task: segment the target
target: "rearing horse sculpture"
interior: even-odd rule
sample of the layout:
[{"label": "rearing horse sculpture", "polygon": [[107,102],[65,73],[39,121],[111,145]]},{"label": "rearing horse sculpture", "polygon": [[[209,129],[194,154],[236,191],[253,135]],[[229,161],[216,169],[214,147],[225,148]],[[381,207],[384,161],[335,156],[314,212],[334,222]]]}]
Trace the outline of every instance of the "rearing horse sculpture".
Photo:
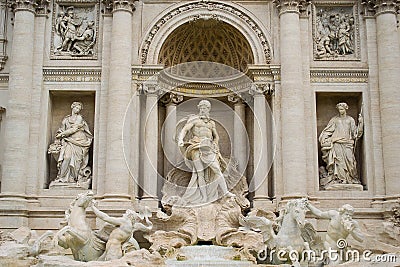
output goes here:
[{"label": "rearing horse sculpture", "polygon": [[86,220],[86,209],[93,200],[93,193],[89,191],[85,193],[79,194],[71,204],[69,209],[66,212],[65,218],[68,225],[64,227],[56,233],[55,238],[60,246],[66,249],[70,248],[72,252],[74,259],[80,261],[90,261],[97,260],[103,253],[105,249],[105,241],[96,236],[95,232],[91,229]]},{"label": "rearing horse sculpture", "polygon": [[[306,205],[307,199],[297,199],[295,200],[290,200],[281,212],[279,217],[274,221],[268,220],[267,218],[255,216],[241,217],[239,221],[241,225],[248,229],[260,231],[264,238],[264,242],[270,249],[274,249],[276,252],[283,251],[288,252],[284,255],[273,255],[272,259],[272,263],[276,264],[283,263],[287,263],[292,260],[293,265],[297,263],[298,259],[293,259],[289,254],[290,251],[296,251],[297,255],[301,255],[301,252],[305,249],[310,249],[308,242],[312,240],[315,236],[315,231],[311,224],[305,221],[305,216],[307,209]],[[274,224],[278,228],[277,233],[274,230]]]}]

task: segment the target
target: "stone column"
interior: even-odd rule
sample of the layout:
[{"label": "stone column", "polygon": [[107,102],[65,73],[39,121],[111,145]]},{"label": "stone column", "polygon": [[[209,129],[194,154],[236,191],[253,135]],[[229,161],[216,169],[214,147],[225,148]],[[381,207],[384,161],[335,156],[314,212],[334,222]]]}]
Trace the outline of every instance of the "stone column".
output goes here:
[{"label": "stone column", "polygon": [[400,127],[399,123],[400,119],[400,74],[400,46],[399,41],[396,15],[396,11],[400,3],[395,0],[375,0],[374,3],[376,22],[378,57],[378,76],[380,100],[381,119],[384,168],[386,187],[386,195],[394,199],[400,196],[400,185],[399,181],[400,169]]},{"label": "stone column", "polygon": [[177,154],[178,148],[177,143],[173,139],[176,133],[177,118],[176,109],[177,104],[183,101],[183,96],[172,93],[167,95],[167,99],[164,99],[164,103],[166,104],[166,119],[164,123],[164,134],[162,146],[163,146],[163,150],[165,154],[164,161],[164,178],[168,173],[168,172],[176,166],[177,162]]},{"label": "stone column", "polygon": [[246,131],[245,122],[245,104],[241,97],[236,95],[228,95],[228,101],[234,103],[234,121],[233,144],[233,154],[238,163],[238,170],[242,175],[246,176],[246,168],[248,161],[248,135]]},{"label": "stone column", "polygon": [[125,112],[129,103],[132,93],[132,76],[131,72],[132,56],[132,16],[134,8],[134,0],[112,0],[112,19],[111,42],[110,65],[108,96],[107,121],[107,141],[106,172],[104,194],[105,201],[112,202],[118,202],[119,207],[121,201],[130,201],[132,196],[129,191],[131,180],[127,165],[125,156],[130,154],[124,154],[124,145],[127,145],[127,140],[123,140],[123,131],[129,127],[124,123]]},{"label": "stone column", "polygon": [[35,16],[34,1],[30,0],[26,1],[17,1],[11,1],[15,13],[13,39],[13,48],[11,54],[9,81],[9,87],[8,91],[9,95],[7,111],[6,117],[7,121],[5,131],[5,157],[3,167],[2,186],[1,190],[3,195],[12,195],[12,197],[23,197],[25,191],[27,171],[27,167],[29,162],[29,133],[31,106],[31,92],[33,84],[33,60],[35,27]]},{"label": "stone column", "polygon": [[158,178],[157,164],[158,158],[158,97],[161,92],[160,88],[156,83],[152,84],[148,83],[149,84],[143,84],[143,90],[146,95],[146,113],[144,119],[145,134],[144,137],[144,155],[142,155],[144,161],[143,168],[143,180],[141,184],[143,191],[142,201],[148,206],[154,208],[158,206],[157,190]]},{"label": "stone column", "polygon": [[305,1],[299,0],[277,0],[275,2],[279,10],[280,22],[280,49],[281,71],[281,93],[282,143],[282,152],[283,164],[282,171],[284,187],[284,194],[283,198],[287,199],[300,197],[306,195],[307,191],[306,166],[306,149],[304,106],[303,85],[300,29],[299,10]]},{"label": "stone column", "polygon": [[250,191],[254,192],[254,207],[262,207],[269,203],[268,186],[268,175],[270,164],[270,160],[268,157],[268,151],[267,120],[267,105],[265,95],[270,89],[270,85],[259,84],[257,85],[253,84],[249,92],[254,98],[254,137],[254,171],[250,186]]}]

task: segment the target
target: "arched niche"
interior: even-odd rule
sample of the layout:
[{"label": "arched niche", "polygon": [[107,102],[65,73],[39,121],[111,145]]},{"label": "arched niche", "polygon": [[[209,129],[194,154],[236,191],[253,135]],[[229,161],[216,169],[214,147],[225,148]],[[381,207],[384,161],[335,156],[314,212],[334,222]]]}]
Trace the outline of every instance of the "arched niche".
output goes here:
[{"label": "arched niche", "polygon": [[231,3],[224,3],[217,1],[189,1],[191,2],[179,3],[166,10],[156,18],[147,31],[141,44],[140,51],[141,63],[149,65],[157,64],[160,57],[160,53],[163,46],[168,37],[179,27],[187,23],[201,19],[206,20],[213,19],[230,25],[238,31],[246,40],[250,46],[254,59],[254,64],[259,65],[269,64],[273,56],[271,48],[270,35],[268,31],[256,17],[249,11],[239,5]]}]

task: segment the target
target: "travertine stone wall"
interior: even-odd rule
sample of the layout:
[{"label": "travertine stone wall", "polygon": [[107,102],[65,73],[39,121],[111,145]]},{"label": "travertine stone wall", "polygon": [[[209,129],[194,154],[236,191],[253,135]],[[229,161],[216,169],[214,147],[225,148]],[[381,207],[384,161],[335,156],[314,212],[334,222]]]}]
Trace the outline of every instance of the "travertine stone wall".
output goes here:
[{"label": "travertine stone wall", "polygon": [[[247,91],[243,94],[251,100],[243,106],[241,102],[228,102],[227,95],[222,96],[230,111],[214,102],[211,113],[213,118],[224,123],[216,124],[221,137],[220,147],[223,155],[240,157],[244,133],[249,135],[249,162],[240,169],[246,169],[249,179],[261,171],[254,166],[258,160],[265,161],[273,160],[273,166],[264,183],[251,196],[263,206],[274,209],[284,200],[308,195],[323,208],[334,208],[346,202],[354,205],[361,217],[377,221],[399,195],[399,137],[400,36],[395,11],[399,4],[395,1],[360,1],[314,1],[291,0],[265,1],[244,0],[238,1],[158,1],[154,0],[102,1],[83,0],[79,5],[73,1],[56,2],[80,6],[90,6],[91,14],[97,16],[96,57],[80,58],[51,57],[55,22],[54,4],[40,12],[34,9],[33,1],[23,1],[27,6],[14,5],[7,10],[7,23],[4,36],[0,36],[0,43],[6,39],[5,52],[8,57],[0,74],[0,105],[6,108],[0,128],[0,164],[2,168],[0,209],[8,210],[16,204],[15,197],[19,197],[23,204],[16,216],[18,224],[29,224],[34,228],[39,228],[48,221],[48,228],[56,228],[56,219],[51,219],[51,214],[61,217],[68,202],[81,190],[60,191],[47,189],[46,186],[55,172],[55,166],[48,163],[47,149],[62,118],[70,112],[69,104],[76,100],[84,102],[83,113],[94,135],[93,148],[93,189],[101,204],[118,213],[122,210],[121,201],[127,206],[141,204],[137,198],[145,196],[152,200],[153,207],[157,208],[161,184],[157,177],[157,172],[166,174],[171,167],[166,162],[160,149],[161,129],[164,116],[177,110],[174,122],[189,114],[197,113],[197,108],[186,104],[193,96],[185,95],[185,102],[169,103],[158,112],[160,101],[158,92],[144,94],[142,82],[165,66],[157,65],[163,43],[173,31],[183,24],[202,19],[218,19],[242,35],[238,40],[247,42],[253,56],[249,69],[261,69],[259,76],[250,76],[263,86],[270,83],[275,92],[267,96],[262,91],[252,96]],[[328,192],[319,190],[318,168],[320,151],[317,135],[335,113],[335,104],[345,100],[349,105],[349,114],[356,119],[363,103],[365,127],[357,158],[363,183],[366,187],[360,192]],[[316,52],[324,52],[315,39],[324,35],[323,24],[316,19],[324,18],[324,14],[338,13],[342,7],[348,16],[351,36],[354,53],[317,57]],[[141,194],[135,181],[139,181],[149,188],[149,196]],[[0,228],[9,227],[10,217],[0,215]],[[265,98],[271,103],[273,122],[268,117]],[[256,128],[254,118],[262,118],[262,134]],[[165,126],[169,136],[174,131],[174,123]],[[245,122],[246,133],[238,128],[239,119]],[[265,149],[267,154],[254,156]],[[234,109],[239,117],[230,116]],[[257,146],[265,141],[268,147]],[[183,160],[178,152],[176,161]],[[331,21],[332,27],[341,23]]]}]

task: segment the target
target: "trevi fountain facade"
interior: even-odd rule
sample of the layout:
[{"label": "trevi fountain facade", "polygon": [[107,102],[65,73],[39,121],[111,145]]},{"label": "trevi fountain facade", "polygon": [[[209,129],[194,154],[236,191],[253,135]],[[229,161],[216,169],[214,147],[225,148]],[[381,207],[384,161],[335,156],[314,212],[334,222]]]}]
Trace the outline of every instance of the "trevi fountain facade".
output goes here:
[{"label": "trevi fountain facade", "polygon": [[246,0],[230,1],[208,0],[0,0],[0,266],[269,266],[273,265],[312,266],[336,265],[359,266],[396,266],[400,261],[400,62],[399,0]]}]

